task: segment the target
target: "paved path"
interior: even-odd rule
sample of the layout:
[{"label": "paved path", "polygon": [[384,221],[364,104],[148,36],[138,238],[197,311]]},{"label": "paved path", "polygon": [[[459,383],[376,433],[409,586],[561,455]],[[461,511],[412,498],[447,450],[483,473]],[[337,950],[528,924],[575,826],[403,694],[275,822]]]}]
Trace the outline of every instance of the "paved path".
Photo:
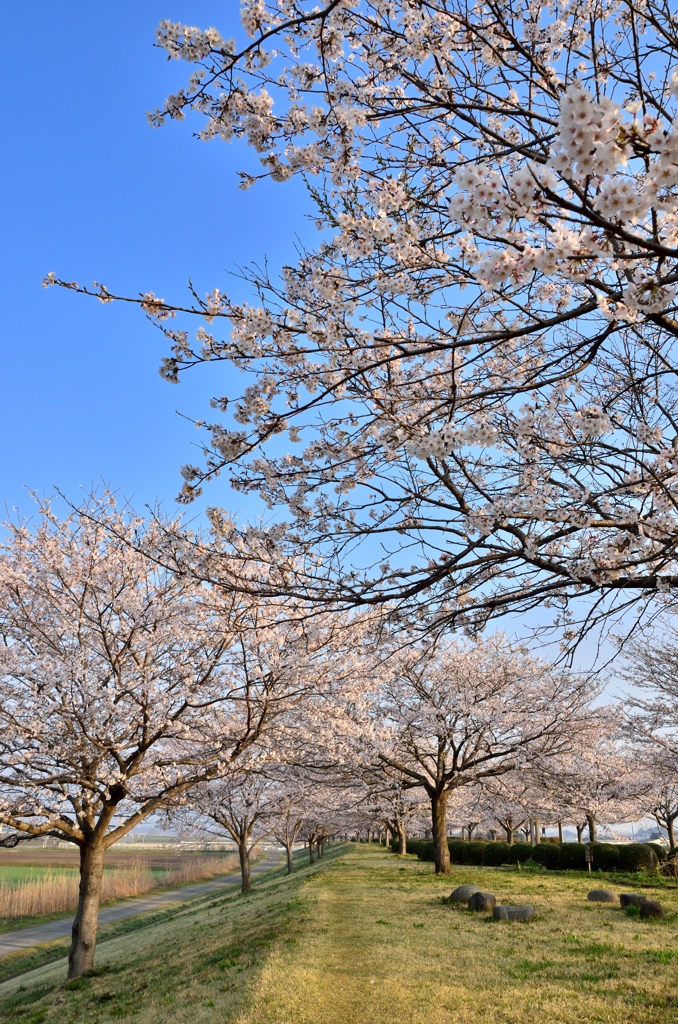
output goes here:
[{"label": "paved path", "polygon": [[[187,885],[182,888],[119,903],[100,910],[98,920],[100,925],[114,922],[143,913],[164,908],[198,897],[221,891],[240,884],[240,875],[238,871],[206,882]],[[65,937],[71,936],[72,918],[54,920],[46,924],[0,934],[0,958],[24,949]],[[269,853],[261,861],[255,862],[252,868],[252,877],[257,876],[279,865],[282,860],[280,853]]]}]

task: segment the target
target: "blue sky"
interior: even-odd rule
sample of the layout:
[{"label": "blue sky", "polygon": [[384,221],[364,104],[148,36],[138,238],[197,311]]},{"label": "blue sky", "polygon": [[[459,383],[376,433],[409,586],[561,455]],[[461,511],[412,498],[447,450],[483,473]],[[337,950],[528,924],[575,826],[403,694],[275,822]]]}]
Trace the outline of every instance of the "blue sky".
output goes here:
[{"label": "blue sky", "polygon": [[[202,293],[216,286],[237,295],[240,284],[227,278],[233,265],[268,256],[273,266],[292,258],[295,233],[312,234],[303,214],[308,206],[300,184],[263,183],[244,194],[237,186],[237,170],[257,168],[256,154],[242,145],[204,144],[192,138],[198,122],[172,123],[160,131],[149,128],[144,114],[186,81],[190,68],[153,47],[154,29],[162,18],[219,28],[224,36],[239,35],[238,0],[223,3],[180,0],[118,0],[114,4],[35,0],[3,6],[5,44],[2,65],[5,143],[2,176],[2,334],[0,499],[29,510],[26,487],[50,494],[55,485],[77,500],[78,488],[103,479],[141,505],[159,498],[170,506],[180,486],[178,466],[196,459],[194,428],[175,414],[205,415],[209,395],[225,393],[219,382],[220,369],[194,372],[177,388],[163,382],[156,371],[166,342],[138,311],[40,287],[47,270],[81,282],[103,281],[111,290],[127,294],[150,290],[166,298],[184,298],[189,276]],[[244,500],[222,484],[211,487],[207,500],[239,510]]]}]

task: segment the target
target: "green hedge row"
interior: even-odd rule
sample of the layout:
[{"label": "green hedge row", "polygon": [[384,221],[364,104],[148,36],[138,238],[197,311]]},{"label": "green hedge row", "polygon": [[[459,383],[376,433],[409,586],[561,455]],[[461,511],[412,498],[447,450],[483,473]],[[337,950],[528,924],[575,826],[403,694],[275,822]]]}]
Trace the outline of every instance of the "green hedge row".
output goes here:
[{"label": "green hedge row", "polygon": [[[495,866],[506,864],[524,863],[530,859],[549,869],[574,870],[587,870],[586,852],[587,848],[593,852],[592,869],[606,871],[635,871],[649,868],[666,857],[666,851],[656,843],[618,845],[595,842],[586,844],[572,843],[541,843],[533,847],[529,843],[515,842],[510,845],[505,842],[479,840],[467,841],[448,839],[451,862],[455,864]],[[423,861],[433,861],[433,840],[407,839],[407,853],[415,854]],[[392,850],[397,853],[397,844],[392,843]]]}]

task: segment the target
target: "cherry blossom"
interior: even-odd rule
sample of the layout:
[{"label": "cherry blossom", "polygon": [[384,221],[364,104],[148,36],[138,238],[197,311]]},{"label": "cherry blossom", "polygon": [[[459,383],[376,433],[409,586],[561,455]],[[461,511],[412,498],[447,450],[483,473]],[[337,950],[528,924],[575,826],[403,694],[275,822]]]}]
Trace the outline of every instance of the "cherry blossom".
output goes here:
[{"label": "cherry blossom", "polygon": [[75,844],[80,851],[81,885],[69,964],[69,978],[92,967],[96,942],[98,907],[105,851],[148,816],[187,803],[191,789],[229,774],[256,750],[266,750],[285,719],[322,689],[329,692],[337,677],[325,645],[333,630],[288,619],[272,602],[265,609],[234,590],[215,589],[195,581],[199,570],[180,573],[164,566],[173,524],[159,517],[146,522],[107,495],[97,497],[62,521],[47,503],[40,504],[36,523],[12,522],[0,556],[0,657],[2,661],[0,715],[1,823],[9,828],[2,845],[51,834]]},{"label": "cherry blossom", "polygon": [[[451,0],[327,0],[312,11],[298,0],[251,0],[243,5],[244,41],[224,41],[216,30],[162,22],[156,40],[170,58],[191,63],[191,79],[150,117],[154,126],[191,114],[200,120],[202,140],[245,140],[260,163],[242,174],[245,187],[264,175],[280,183],[300,174],[317,206],[319,242],[278,273],[251,268],[252,301],[236,303],[218,288],[181,306],[145,292],[136,301],[160,323],[172,347],[160,371],[173,383],[197,364],[227,362],[248,374],[244,392],[215,396],[201,464],[183,468],[182,500],[191,501],[208,481],[226,470],[235,488],[259,494],[267,507],[289,509],[289,533],[275,534],[274,559],[305,547],[323,560],[287,581],[296,594],[323,601],[400,603],[404,617],[479,631],[492,616],[550,605],[569,645],[582,634],[569,620],[571,599],[587,597],[586,631],[616,608],[659,605],[678,581],[674,557],[676,534],[676,289],[678,285],[678,50],[671,13],[657,0],[606,0],[595,8],[549,3],[465,4]],[[116,297],[100,283],[88,289],[50,274],[45,282],[92,293],[106,303]],[[193,333],[191,316],[205,319]]]},{"label": "cherry blossom", "polygon": [[[436,873],[450,872],[447,842],[447,809],[451,795],[461,787],[474,787],[480,793],[488,781],[542,766],[569,749],[573,736],[587,725],[590,702],[596,691],[589,680],[553,668],[496,634],[472,645],[445,641],[425,648],[407,648],[395,657],[373,702],[373,713],[380,723],[373,740],[377,763],[406,789],[423,790],[430,803]],[[474,823],[485,820],[474,813]]]}]

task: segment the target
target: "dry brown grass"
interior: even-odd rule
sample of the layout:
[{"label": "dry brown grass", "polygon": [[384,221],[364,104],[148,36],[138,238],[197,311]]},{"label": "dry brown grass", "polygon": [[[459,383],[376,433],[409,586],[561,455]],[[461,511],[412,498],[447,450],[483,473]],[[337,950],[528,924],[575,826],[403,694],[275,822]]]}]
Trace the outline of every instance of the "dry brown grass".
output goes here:
[{"label": "dry brown grass", "polygon": [[[131,859],[126,863],[104,870],[102,902],[141,895],[159,886],[179,885],[231,872],[238,868],[238,856],[231,854],[221,857],[188,855],[175,858],[168,868],[156,869],[142,856]],[[32,878],[29,870],[26,877],[17,881],[0,879],[0,919],[10,920],[27,917],[39,917],[71,911],[77,906],[79,878],[77,871],[72,869],[51,869]]]}]

